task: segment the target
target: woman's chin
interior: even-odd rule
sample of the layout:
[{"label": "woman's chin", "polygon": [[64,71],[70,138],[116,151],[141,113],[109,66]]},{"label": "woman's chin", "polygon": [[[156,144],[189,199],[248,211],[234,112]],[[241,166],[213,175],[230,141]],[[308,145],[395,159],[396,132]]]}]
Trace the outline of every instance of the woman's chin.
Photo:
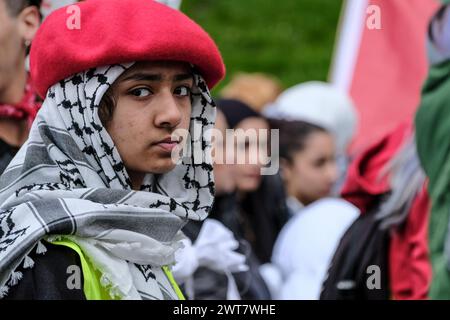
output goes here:
[{"label": "woman's chin", "polygon": [[259,187],[260,184],[259,181],[248,181],[244,182],[241,182],[238,187],[239,190],[243,192],[252,192],[256,191]]},{"label": "woman's chin", "polygon": [[159,162],[157,166],[152,166],[151,170],[147,171],[157,174],[164,174],[169,172],[173,170],[176,166],[176,164],[169,158],[170,159],[165,159]]}]

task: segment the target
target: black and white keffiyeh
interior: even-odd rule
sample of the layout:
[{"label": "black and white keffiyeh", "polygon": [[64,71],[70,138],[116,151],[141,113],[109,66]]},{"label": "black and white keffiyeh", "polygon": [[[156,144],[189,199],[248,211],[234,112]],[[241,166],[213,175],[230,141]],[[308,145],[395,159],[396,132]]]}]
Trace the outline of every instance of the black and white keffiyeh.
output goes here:
[{"label": "black and white keffiyeh", "polygon": [[119,76],[133,64],[129,63],[92,69],[75,75],[51,87],[32,127],[29,138],[0,178],[0,297],[6,295],[9,287],[18,283],[22,275],[16,270],[22,263],[25,268],[34,266],[28,254],[32,251],[42,252],[42,239],[49,241],[63,236],[78,244],[102,274],[102,282],[109,283],[110,293],[118,295],[124,299],[166,299],[177,298],[160,266],[174,264],[174,251],[179,247],[180,229],[188,219],[202,220],[207,216],[213,201],[214,187],[211,158],[211,137],[206,132],[213,128],[215,119],[215,106],[204,80],[195,71],[190,130],[196,125],[202,134],[191,134],[189,148],[200,147],[203,155],[201,161],[193,159],[195,153],[186,158],[167,174],[158,175],[146,174],[140,191],[132,191],[126,170],[116,147],[98,117],[97,110],[104,93]]}]

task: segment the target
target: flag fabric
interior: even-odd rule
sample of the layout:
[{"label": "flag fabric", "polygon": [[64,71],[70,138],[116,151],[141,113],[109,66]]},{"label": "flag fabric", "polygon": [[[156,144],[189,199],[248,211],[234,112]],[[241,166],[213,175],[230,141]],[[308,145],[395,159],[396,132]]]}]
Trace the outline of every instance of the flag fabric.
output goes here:
[{"label": "flag fabric", "polygon": [[426,39],[428,22],[441,3],[437,0],[348,0],[343,8],[343,14],[341,18],[337,44],[330,76],[330,82],[350,93],[359,113],[359,122],[357,131],[350,149],[351,153],[356,153],[392,129],[401,122],[411,120],[419,104],[421,88],[426,77],[428,65],[426,57]]}]

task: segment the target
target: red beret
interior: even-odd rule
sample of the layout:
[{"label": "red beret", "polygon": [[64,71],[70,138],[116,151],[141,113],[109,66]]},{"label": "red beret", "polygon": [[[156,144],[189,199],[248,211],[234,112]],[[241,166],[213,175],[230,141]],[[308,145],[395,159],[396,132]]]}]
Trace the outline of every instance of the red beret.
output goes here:
[{"label": "red beret", "polygon": [[80,17],[78,26],[74,19],[76,12],[64,7],[55,11],[45,19],[32,43],[30,57],[30,66],[32,81],[39,95],[45,97],[48,88],[58,82],[72,75],[94,67],[136,61],[172,60],[189,62],[196,66],[210,88],[219,82],[225,75],[225,68],[219,50],[208,34],[198,25],[182,13],[152,0],[88,0],[75,4],[79,9]]}]

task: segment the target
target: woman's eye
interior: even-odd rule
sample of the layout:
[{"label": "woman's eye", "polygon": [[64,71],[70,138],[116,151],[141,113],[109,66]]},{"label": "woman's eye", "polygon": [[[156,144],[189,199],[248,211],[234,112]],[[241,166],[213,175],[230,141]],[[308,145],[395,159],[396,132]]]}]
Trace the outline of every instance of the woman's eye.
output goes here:
[{"label": "woman's eye", "polygon": [[319,159],[318,159],[314,162],[314,166],[318,168],[321,167],[322,167],[326,164],[327,160],[322,158]]},{"label": "woman's eye", "polygon": [[152,92],[148,89],[144,88],[138,88],[136,89],[135,89],[130,92],[133,96],[140,97],[145,97],[150,95],[151,93]]},{"label": "woman's eye", "polygon": [[185,86],[180,86],[175,89],[174,94],[181,96],[189,96],[191,91],[191,89],[189,87]]}]

